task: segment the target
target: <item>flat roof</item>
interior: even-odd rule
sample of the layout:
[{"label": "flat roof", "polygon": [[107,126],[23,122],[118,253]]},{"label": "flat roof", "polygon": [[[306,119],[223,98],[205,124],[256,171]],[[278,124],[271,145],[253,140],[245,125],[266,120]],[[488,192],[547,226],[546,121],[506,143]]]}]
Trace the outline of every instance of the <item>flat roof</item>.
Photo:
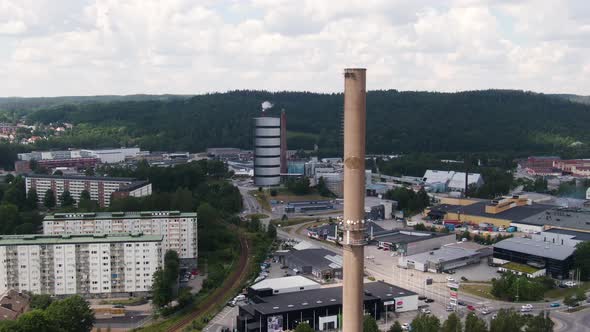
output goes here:
[{"label": "flat roof", "polygon": [[448,261],[452,261],[480,255],[478,251],[458,247],[448,246],[444,246],[439,249],[425,252],[405,257],[407,260],[416,261],[424,263],[428,261],[440,263]]},{"label": "flat roof", "polygon": [[57,175],[35,174],[26,174],[24,178],[36,178],[59,179],[75,180],[86,181],[102,181],[125,182],[130,182],[141,181],[135,178],[123,177],[111,177],[89,176],[67,175]]},{"label": "flat roof", "polygon": [[590,241],[590,232],[583,232],[570,230],[554,228],[552,228],[545,231],[544,232],[568,235],[572,236],[573,239],[583,241]]},{"label": "flat roof", "polygon": [[164,211],[140,211],[138,212],[94,212],[72,213],[56,213],[45,216],[44,221],[72,220],[89,219],[91,220],[104,219],[154,219],[174,217],[187,218],[197,218],[197,212]]},{"label": "flat roof", "polygon": [[505,211],[494,214],[485,212],[485,207],[490,204],[490,201],[481,201],[465,206],[444,204],[433,207],[431,210],[436,211],[441,211],[455,213],[459,213],[463,215],[471,215],[490,218],[511,220],[512,221],[518,221],[535,215],[539,213],[555,207],[554,205],[536,204],[520,206],[516,206]]},{"label": "flat roof", "polygon": [[586,209],[558,208],[553,207],[553,208],[541,212],[518,221],[518,223],[542,226],[550,226],[553,228],[566,228],[590,231],[590,210]]},{"label": "flat roof", "polygon": [[421,241],[439,237],[447,236],[450,234],[446,233],[423,232],[415,231],[406,231],[402,230],[402,231],[389,232],[387,233],[376,235],[374,236],[373,240],[382,242],[395,243],[409,243]]},{"label": "flat roof", "polygon": [[43,235],[39,234],[23,235],[0,235],[0,246],[25,245],[43,245],[66,244],[97,243],[130,242],[153,242],[162,241],[164,235],[146,235],[142,233],[131,233],[127,234],[105,234],[83,235]]},{"label": "flat roof", "polygon": [[[284,294],[280,294],[259,298],[263,302],[244,306],[247,307],[253,307],[262,314],[267,314],[287,312],[298,310],[317,308],[332,305],[342,305],[342,286],[338,286]],[[364,284],[364,301],[380,299],[386,301],[393,298],[416,295],[414,292],[400,288],[396,286],[379,281]]]},{"label": "flat roof", "polygon": [[548,242],[537,241],[526,238],[508,238],[510,239],[503,240],[493,245],[494,249],[498,248],[501,249],[523,253],[530,255],[553,259],[560,260],[564,260],[573,255],[575,248],[555,244]]},{"label": "flat roof", "polygon": [[310,266],[316,269],[322,270],[335,269],[342,269],[342,256],[332,252],[326,249],[320,248],[309,248],[311,249],[297,250],[293,250],[286,254],[289,258],[292,261],[298,265],[303,266]]},{"label": "flat roof", "polygon": [[250,287],[255,290],[268,288],[273,289],[281,289],[295,287],[299,287],[320,286],[318,283],[302,276],[287,276],[289,277],[274,278],[270,279],[266,279],[255,284]]}]

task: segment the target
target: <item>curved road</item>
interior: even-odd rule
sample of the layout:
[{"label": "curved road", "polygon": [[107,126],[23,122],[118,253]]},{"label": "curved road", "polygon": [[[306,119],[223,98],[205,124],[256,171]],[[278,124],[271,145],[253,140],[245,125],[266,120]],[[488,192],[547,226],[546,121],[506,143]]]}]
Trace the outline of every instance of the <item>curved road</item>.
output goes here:
[{"label": "curved road", "polygon": [[167,331],[171,332],[180,331],[190,323],[197,317],[213,308],[216,305],[224,303],[225,299],[240,283],[247,274],[247,271],[250,259],[249,248],[248,242],[243,234],[239,235],[241,251],[237,266],[219,288],[212,293],[206,301],[202,303],[192,312],[169,328]]}]

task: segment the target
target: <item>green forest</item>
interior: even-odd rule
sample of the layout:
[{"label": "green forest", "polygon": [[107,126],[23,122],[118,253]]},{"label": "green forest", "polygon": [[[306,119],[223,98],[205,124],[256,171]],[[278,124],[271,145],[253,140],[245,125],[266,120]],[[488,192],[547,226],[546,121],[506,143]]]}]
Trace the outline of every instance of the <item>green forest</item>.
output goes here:
[{"label": "green forest", "polygon": [[[40,142],[35,148],[138,146],[148,150],[185,150],[196,152],[215,146],[252,147],[252,118],[261,114],[260,106],[263,101],[271,101],[275,106],[266,113],[275,117],[283,108],[288,114],[289,148],[311,150],[316,143],[322,156],[338,154],[341,146],[341,135],[343,100],[342,94],[325,94],[297,92],[233,91],[178,98],[140,99],[120,99],[112,98],[97,102],[73,102],[61,105],[47,103],[47,107],[28,105],[17,111],[14,105],[4,107],[4,114],[24,116],[29,123],[69,122],[76,126],[69,134]],[[590,122],[590,106],[554,96],[521,91],[501,90],[473,91],[454,93],[388,91],[369,91],[367,98],[367,148],[369,153],[499,153],[513,155],[549,153],[570,157],[583,155],[589,151],[590,135],[586,125]]]}]

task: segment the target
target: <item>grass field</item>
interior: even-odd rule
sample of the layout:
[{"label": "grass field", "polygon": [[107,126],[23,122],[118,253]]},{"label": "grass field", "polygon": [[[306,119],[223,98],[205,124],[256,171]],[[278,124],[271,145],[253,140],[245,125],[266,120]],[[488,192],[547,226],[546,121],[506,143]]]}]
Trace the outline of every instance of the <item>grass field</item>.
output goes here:
[{"label": "grass field", "polygon": [[540,270],[528,265],[516,263],[514,262],[510,262],[503,265],[501,266],[507,269],[524,273],[531,274],[535,273],[536,272]]},{"label": "grass field", "polygon": [[496,300],[496,297],[491,294],[491,290],[492,288],[491,284],[461,284],[459,291],[459,292],[463,292],[492,300]]},{"label": "grass field", "polygon": [[563,298],[569,295],[570,296],[574,296],[579,289],[583,289],[586,293],[590,288],[590,282],[580,283],[579,287],[567,288],[558,288],[552,289],[546,292],[544,296],[550,299],[554,299]]}]

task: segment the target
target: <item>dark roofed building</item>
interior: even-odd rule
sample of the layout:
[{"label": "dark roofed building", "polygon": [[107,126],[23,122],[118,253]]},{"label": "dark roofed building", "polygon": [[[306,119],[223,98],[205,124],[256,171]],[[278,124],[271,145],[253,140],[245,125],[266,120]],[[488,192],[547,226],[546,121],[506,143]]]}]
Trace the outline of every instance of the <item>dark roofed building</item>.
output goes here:
[{"label": "dark roofed building", "polygon": [[286,252],[277,252],[276,254],[280,262],[281,262],[296,273],[299,274],[312,276],[318,280],[341,279],[342,277],[342,256],[325,249],[317,248],[310,248],[312,249],[297,250],[293,250]]},{"label": "dark roofed building", "polygon": [[[307,291],[250,298],[254,304],[240,306],[236,326],[240,332],[251,331],[275,331],[294,330],[299,323],[306,322],[316,330],[339,330],[339,317],[342,312],[342,287],[330,287]],[[364,284],[364,305],[366,313],[372,316],[376,319],[380,319],[387,312],[403,312],[417,310],[418,302],[418,297],[416,293],[379,281]]]},{"label": "dark roofed building", "polygon": [[14,320],[21,314],[28,311],[30,302],[30,296],[26,294],[18,292],[14,290],[9,290],[0,300],[0,320]]},{"label": "dark roofed building", "polygon": [[450,234],[430,232],[407,231],[401,230],[403,231],[386,232],[374,236],[373,241],[377,242],[379,247],[386,248],[401,255],[412,255],[440,248],[447,244],[453,243],[457,240],[455,234]]}]

